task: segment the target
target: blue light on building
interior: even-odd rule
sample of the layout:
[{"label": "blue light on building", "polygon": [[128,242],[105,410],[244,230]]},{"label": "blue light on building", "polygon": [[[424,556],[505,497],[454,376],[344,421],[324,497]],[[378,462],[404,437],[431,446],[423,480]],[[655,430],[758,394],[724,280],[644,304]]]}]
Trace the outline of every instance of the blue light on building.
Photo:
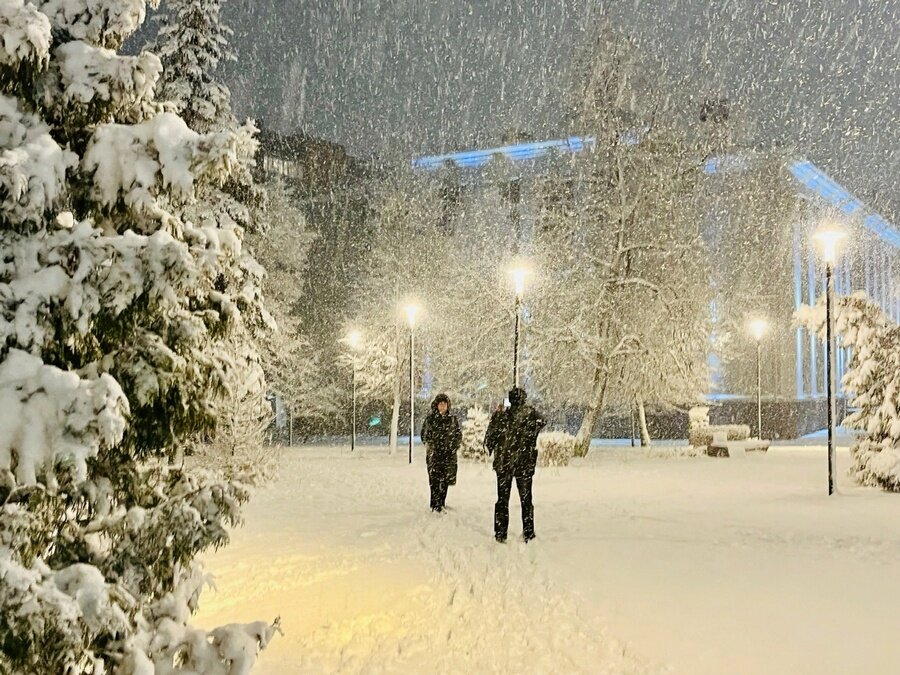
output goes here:
[{"label": "blue light on building", "polygon": [[593,137],[580,137],[572,136],[564,139],[515,144],[480,150],[475,150],[420,157],[412,160],[412,167],[419,169],[437,169],[443,166],[447,161],[463,168],[477,168],[488,164],[496,155],[500,155],[512,161],[538,160],[552,150],[569,153],[578,153],[594,146],[596,141]]},{"label": "blue light on building", "polygon": [[[858,215],[867,210],[861,201],[815,166],[812,162],[805,160],[791,162],[788,167],[792,175],[801,183],[821,197],[832,206],[836,208],[849,217]],[[895,247],[900,248],[900,233],[880,215],[871,213],[862,219],[863,226],[887,241]]]},{"label": "blue light on building", "polygon": [[[596,146],[596,137],[571,136],[563,139],[513,144],[480,150],[479,149],[414,158],[411,163],[414,169],[437,170],[449,162],[461,168],[479,168],[488,164],[495,156],[500,155],[513,162],[537,160],[552,150],[567,153],[579,153]],[[792,175],[802,184],[822,198],[829,204],[849,216],[859,215],[867,210],[860,200],[809,161],[804,159],[791,162],[788,168]],[[900,249],[900,233],[880,215],[871,212],[862,219],[864,226]],[[713,157],[706,160],[703,167],[704,173],[711,174],[730,169],[742,170],[748,166],[746,159],[738,155],[730,155],[725,157]],[[623,135],[622,142],[628,146],[640,142],[640,133],[630,132]]]}]

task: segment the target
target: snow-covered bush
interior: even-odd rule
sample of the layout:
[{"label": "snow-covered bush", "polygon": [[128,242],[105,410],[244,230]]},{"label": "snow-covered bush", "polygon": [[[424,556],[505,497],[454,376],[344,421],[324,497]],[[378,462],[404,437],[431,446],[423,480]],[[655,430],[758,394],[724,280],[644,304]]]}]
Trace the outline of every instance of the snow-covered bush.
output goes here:
[{"label": "snow-covered bush", "polygon": [[664,459],[680,459],[702,457],[706,457],[705,448],[697,447],[690,445],[684,445],[680,446],[660,446],[652,447],[648,452],[649,457]]},{"label": "snow-covered bush", "polygon": [[[858,482],[864,485],[878,486],[891,491],[900,492],[900,381],[900,327],[882,312],[878,305],[870,301],[862,291],[849,296],[837,297],[835,304],[835,335],[840,338],[840,345],[849,350],[849,360],[841,385],[850,398],[850,406],[853,410],[843,422],[844,426],[864,432],[850,447],[853,460],[852,473]],[[824,339],[826,329],[824,298],[815,307],[801,307],[796,316],[797,321]]]},{"label": "snow-covered bush", "polygon": [[463,458],[478,461],[488,461],[488,454],[484,442],[485,436],[490,419],[488,412],[474,405],[467,410],[466,418],[462,424],[462,441],[460,453]]},{"label": "snow-covered bush", "polygon": [[164,112],[154,93],[160,71],[153,55],[121,56],[114,52],[145,20],[146,0],[0,0],[0,261],[0,673],[245,673],[278,625],[230,625],[207,632],[188,624],[206,579],[195,560],[200,551],[224,545],[249,493],[242,481],[172,461],[199,435],[213,435],[222,420],[223,406],[236,396],[261,400],[265,391],[253,340],[267,319],[258,290],[263,270],[244,254],[241,228],[190,222],[181,212],[206,185],[220,185],[242,165],[249,140],[239,132],[196,133],[174,114]]},{"label": "snow-covered bush", "polygon": [[575,436],[565,432],[550,431],[541,433],[538,437],[537,444],[538,455],[537,464],[543,467],[567,466],[574,453],[575,443]]}]

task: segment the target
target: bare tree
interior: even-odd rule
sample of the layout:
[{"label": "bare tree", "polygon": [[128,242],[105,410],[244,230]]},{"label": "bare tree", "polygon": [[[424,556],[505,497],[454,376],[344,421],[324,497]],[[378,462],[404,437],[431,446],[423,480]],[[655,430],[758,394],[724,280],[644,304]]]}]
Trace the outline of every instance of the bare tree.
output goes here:
[{"label": "bare tree", "polygon": [[681,126],[670,108],[672,101],[654,88],[642,72],[633,43],[603,27],[599,32],[584,79],[576,89],[576,114],[581,131],[595,138],[594,150],[577,164],[575,207],[538,233],[535,246],[544,278],[533,316],[532,367],[547,397],[558,402],[585,406],[585,413],[576,440],[576,455],[586,455],[594,427],[606,405],[614,401],[669,400],[704,385],[705,352],[708,348],[708,278],[697,193],[702,174],[702,150]]}]

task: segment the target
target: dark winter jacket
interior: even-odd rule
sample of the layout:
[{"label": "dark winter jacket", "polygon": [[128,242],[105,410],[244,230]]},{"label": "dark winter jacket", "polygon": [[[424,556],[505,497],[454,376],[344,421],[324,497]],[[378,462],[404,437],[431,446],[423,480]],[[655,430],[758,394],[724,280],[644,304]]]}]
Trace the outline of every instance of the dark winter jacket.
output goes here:
[{"label": "dark winter jacket", "polygon": [[[432,412],[426,417],[421,430],[421,439],[426,445],[426,462],[429,473],[442,472],[446,477],[449,484],[455,484],[457,469],[457,451],[461,443],[462,436],[458,421],[450,412],[450,400],[445,394],[439,394],[432,403]],[[448,404],[448,412],[442,415],[438,410],[438,405],[442,400]]]},{"label": "dark winter jacket", "polygon": [[496,454],[503,442],[504,432],[504,425],[506,417],[506,412],[501,405],[491,416],[485,435],[484,446],[490,456]]},{"label": "dark winter jacket", "polygon": [[486,435],[486,443],[490,452],[494,454],[493,467],[498,474],[529,477],[534,475],[537,457],[536,443],[538,435],[545,425],[544,419],[533,407],[525,403],[526,397],[524,390],[516,388],[510,392],[510,409],[494,413]]}]

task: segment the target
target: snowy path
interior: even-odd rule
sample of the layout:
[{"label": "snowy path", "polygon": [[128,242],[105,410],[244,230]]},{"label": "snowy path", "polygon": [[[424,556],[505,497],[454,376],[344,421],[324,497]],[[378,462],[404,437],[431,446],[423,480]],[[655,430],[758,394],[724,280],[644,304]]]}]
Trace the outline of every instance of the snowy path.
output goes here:
[{"label": "snowy path", "polygon": [[357,457],[329,448],[296,448],[286,455],[280,480],[254,497],[232,545],[207,559],[221,593],[206,592],[199,621],[204,624],[282,616],[285,631],[260,658],[259,673],[446,673],[657,672],[664,663],[677,673],[893,673],[900,656],[896,611],[900,601],[900,496],[844,487],[845,493],[832,499],[822,496],[824,458],[820,450],[774,450],[768,456],[734,460],[647,458],[613,450],[596,451],[580,466],[539,472],[535,484],[538,541],[528,546],[512,539],[521,530],[517,506],[511,506],[511,541],[502,547],[490,539],[494,480],[489,468],[461,463],[459,485],[451,489],[447,514],[428,513],[425,468],[365,447]]}]

